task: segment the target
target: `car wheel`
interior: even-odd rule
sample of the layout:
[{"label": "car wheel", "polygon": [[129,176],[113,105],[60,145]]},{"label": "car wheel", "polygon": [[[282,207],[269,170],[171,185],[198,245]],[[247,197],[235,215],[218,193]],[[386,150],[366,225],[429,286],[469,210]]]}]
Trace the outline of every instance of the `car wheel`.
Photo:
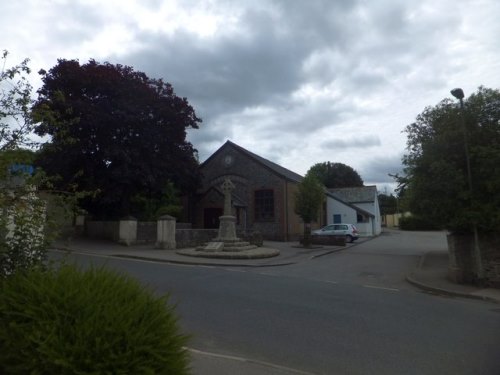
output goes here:
[{"label": "car wheel", "polygon": [[353,239],[351,235],[346,235],[346,242],[348,243],[352,243],[353,241]]}]

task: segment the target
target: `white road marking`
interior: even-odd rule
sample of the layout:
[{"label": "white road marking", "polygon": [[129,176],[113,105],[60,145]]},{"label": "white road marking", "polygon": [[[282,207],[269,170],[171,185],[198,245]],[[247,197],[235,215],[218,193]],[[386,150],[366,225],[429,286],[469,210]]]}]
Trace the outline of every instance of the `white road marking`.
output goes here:
[{"label": "white road marking", "polygon": [[240,357],[215,353],[207,352],[187,347],[185,349],[195,354],[203,355],[211,357],[224,359],[236,361],[241,362],[253,363],[259,365],[277,369],[278,370],[286,371],[292,373],[300,375],[315,375],[312,373],[306,372],[279,365],[274,364],[267,362]]},{"label": "white road marking", "polygon": [[382,287],[378,286],[368,285],[363,285],[363,287],[376,289],[380,289],[384,290],[393,291],[399,292],[401,290],[394,288]]}]

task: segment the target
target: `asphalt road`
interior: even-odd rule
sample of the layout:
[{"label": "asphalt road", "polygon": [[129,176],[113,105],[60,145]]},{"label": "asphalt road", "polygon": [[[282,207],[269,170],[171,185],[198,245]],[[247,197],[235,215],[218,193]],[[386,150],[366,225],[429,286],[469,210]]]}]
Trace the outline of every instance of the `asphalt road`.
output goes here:
[{"label": "asphalt road", "polygon": [[283,275],[317,280],[330,281],[359,285],[367,285],[390,288],[417,290],[405,281],[406,275],[417,266],[421,256],[428,250],[447,252],[446,236],[444,232],[415,232],[393,231],[385,229],[381,236],[371,239],[362,239],[349,245],[347,249],[339,252],[335,252],[312,260],[308,262],[289,266],[254,270],[257,272],[272,275]]},{"label": "asphalt road", "polygon": [[404,283],[404,273],[415,265],[423,248],[442,246],[443,238],[393,238],[382,236],[376,239],[354,246],[343,252],[335,253],[293,266],[255,269],[222,268],[195,266],[184,266],[120,259],[106,259],[80,255],[73,257],[82,264],[106,262],[110,267],[129,273],[148,284],[161,294],[170,293],[172,301],[176,303],[184,330],[194,335],[190,347],[203,351],[248,358],[319,374],[500,374],[500,309],[498,305],[479,301],[436,296],[423,293]]}]

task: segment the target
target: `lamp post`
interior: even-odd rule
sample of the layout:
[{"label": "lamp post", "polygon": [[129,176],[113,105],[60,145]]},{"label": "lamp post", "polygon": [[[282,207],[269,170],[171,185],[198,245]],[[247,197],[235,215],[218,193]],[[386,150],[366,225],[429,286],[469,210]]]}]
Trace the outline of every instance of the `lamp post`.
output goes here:
[{"label": "lamp post", "polygon": [[[464,141],[464,146],[466,162],[467,174],[468,185],[470,197],[470,205],[472,208],[473,199],[472,172],[471,174],[470,157],[469,152],[465,118],[464,107],[463,98],[464,100],[464,91],[460,88],[456,88],[450,91],[452,95],[459,100],[460,104],[460,109],[461,119]],[[477,225],[476,218],[474,218],[473,223],[474,249],[474,253],[476,266],[477,278],[480,280],[484,279],[484,272],[482,262]]]}]

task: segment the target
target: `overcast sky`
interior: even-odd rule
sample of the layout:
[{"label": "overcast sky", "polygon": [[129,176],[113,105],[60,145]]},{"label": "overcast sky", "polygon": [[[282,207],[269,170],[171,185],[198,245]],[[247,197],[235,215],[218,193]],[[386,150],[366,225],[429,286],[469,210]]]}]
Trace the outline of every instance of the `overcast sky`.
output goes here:
[{"label": "overcast sky", "polygon": [[[10,51],[9,63],[15,64],[27,57],[34,72],[53,67],[59,58],[78,59],[82,64],[93,58],[100,62],[128,65],[152,78],[162,78],[173,85],[176,94],[187,98],[203,121],[199,130],[190,131],[189,138],[203,161],[228,139],[297,173],[304,174],[315,163],[328,161],[345,163],[357,170],[366,184],[376,184],[381,191],[393,181],[387,174],[399,172],[406,145],[404,130],[426,106],[435,105],[455,87],[462,87],[467,96],[481,85],[500,89],[500,0],[417,0],[270,0],[266,1],[222,0],[143,0],[139,1],[115,0],[17,0],[0,2],[0,49]],[[36,88],[41,84],[35,72],[32,81]]]}]

